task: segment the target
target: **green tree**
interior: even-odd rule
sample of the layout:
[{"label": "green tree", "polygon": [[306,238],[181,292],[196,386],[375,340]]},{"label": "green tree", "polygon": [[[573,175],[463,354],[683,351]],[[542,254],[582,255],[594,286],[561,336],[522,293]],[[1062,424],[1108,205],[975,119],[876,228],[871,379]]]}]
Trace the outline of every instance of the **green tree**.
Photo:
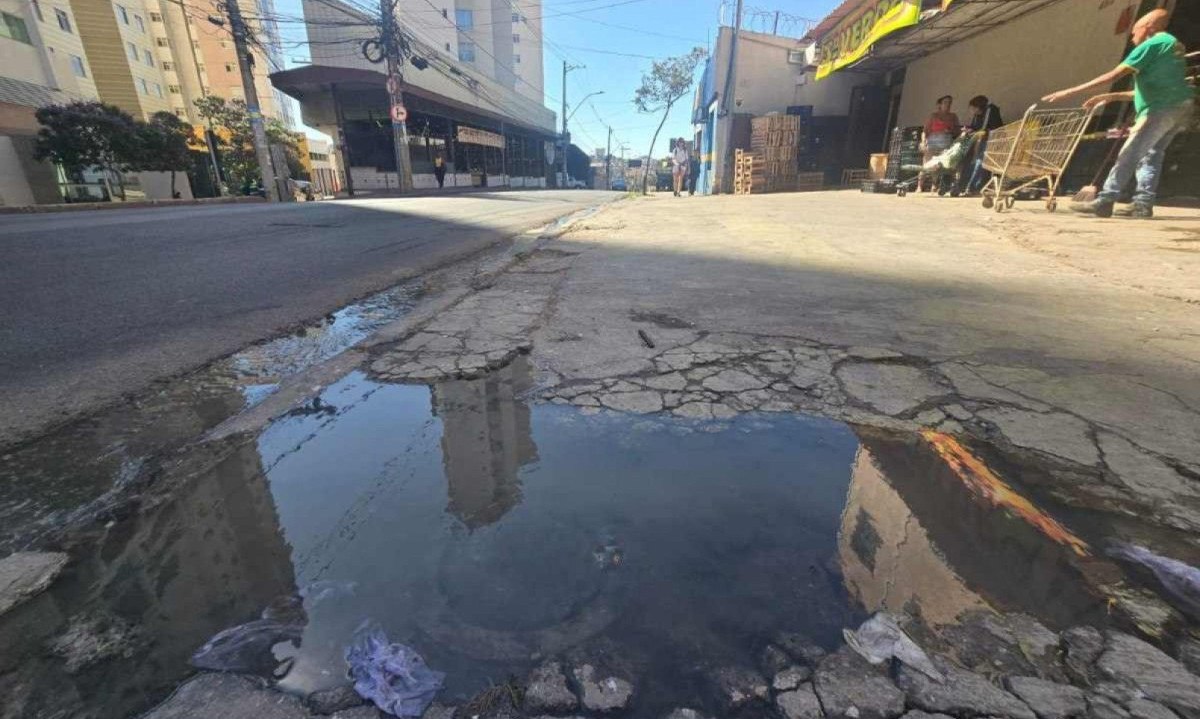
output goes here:
[{"label": "green tree", "polygon": [[[253,144],[253,134],[246,104],[241,100],[227,101],[222,97],[210,96],[195,102],[197,111],[214,129],[220,143],[223,170],[233,186],[245,188],[251,187],[261,174]],[[268,119],[265,128],[269,143],[284,146],[290,176],[301,177],[305,172],[299,158],[299,135],[289,130],[277,120]]]},{"label": "green tree", "polygon": [[[675,104],[689,93],[697,66],[708,54],[704,48],[696,47],[687,54],[653,62],[651,70],[648,74],[643,74],[641,85],[635,92],[634,104],[638,111],[646,114],[662,113],[662,118],[653,136],[648,155],[649,159],[653,157],[654,147],[660,132]],[[648,174],[651,162],[643,166],[642,181],[642,193],[646,194]]]},{"label": "green tree", "polygon": [[163,110],[154,114],[148,123],[137,123],[139,141],[137,151],[138,155],[134,169],[167,172],[171,172],[171,196],[176,197],[176,172],[185,171],[192,165],[191,152],[189,142],[193,132],[192,126],[172,113]]},{"label": "green tree", "polygon": [[34,156],[41,160],[48,159],[59,164],[69,173],[78,173],[93,167],[98,167],[117,176],[122,199],[124,199],[124,186],[119,173],[136,163],[138,156],[138,138],[137,123],[132,116],[115,106],[97,102],[75,102],[67,104],[42,107],[35,112],[40,125]]}]

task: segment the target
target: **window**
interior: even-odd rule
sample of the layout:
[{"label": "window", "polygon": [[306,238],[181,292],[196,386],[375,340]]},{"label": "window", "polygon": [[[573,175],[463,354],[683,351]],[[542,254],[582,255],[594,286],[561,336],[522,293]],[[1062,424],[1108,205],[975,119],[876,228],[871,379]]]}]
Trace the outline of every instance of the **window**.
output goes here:
[{"label": "window", "polygon": [[512,23],[519,23],[520,21],[520,14],[515,12],[511,14],[511,19]]},{"label": "window", "polygon": [[520,64],[521,60],[521,58],[519,54],[514,54],[513,58],[514,64]]},{"label": "window", "polygon": [[520,42],[520,35],[518,34],[514,34],[513,33],[512,38],[514,44],[519,44]]},{"label": "window", "polygon": [[0,12],[0,37],[4,37],[28,44],[32,44],[27,28],[23,19],[11,14]]},{"label": "window", "polygon": [[181,87],[177,85],[168,85],[168,92],[172,94],[181,94]]},{"label": "window", "polygon": [[40,0],[32,0],[32,7],[35,13],[37,20],[44,23],[45,19],[40,5]]},{"label": "window", "polygon": [[146,30],[143,18],[137,14],[133,16],[136,25],[140,33],[145,33]]},{"label": "window", "polygon": [[448,52],[450,52],[452,48],[450,43],[445,43],[445,50]]},{"label": "window", "polygon": [[59,26],[63,31],[70,33],[72,30],[71,20],[69,14],[64,10],[56,8],[55,11],[56,19]]},{"label": "window", "polygon": [[75,55],[70,55],[70,62],[73,72],[77,77],[86,78],[87,76],[86,67],[82,58]]},{"label": "window", "polygon": [[138,48],[134,43],[130,42],[127,45],[131,59],[135,62],[139,61],[140,57]]},{"label": "window", "polygon": [[151,22],[163,22],[162,14],[155,12],[151,12],[149,14]]},{"label": "window", "polygon": [[456,24],[460,30],[469,30],[474,27],[473,18],[473,11],[468,9],[456,9]]},{"label": "window", "polygon": [[137,80],[137,84],[140,94],[149,95],[149,88],[147,82],[144,78],[138,77]]},{"label": "window", "polygon": [[169,42],[167,38],[156,38],[156,45],[160,47],[169,47]]},{"label": "window", "polygon": [[448,18],[448,10],[444,7],[441,11],[441,13],[443,18]]},{"label": "window", "polygon": [[173,62],[167,62],[165,61],[161,63],[161,68],[165,71],[173,71],[175,70]]},{"label": "window", "polygon": [[178,117],[185,118],[186,116],[186,109],[182,107],[174,107],[174,112]]},{"label": "window", "polygon": [[160,98],[164,97],[163,92],[162,86],[158,83],[153,83],[154,90],[154,94]]},{"label": "window", "polygon": [[224,66],[225,71],[230,73],[235,72],[235,66],[231,63],[225,63]]},{"label": "window", "polygon": [[151,51],[147,49],[143,49],[143,60],[146,65],[150,67],[154,67],[155,63]]},{"label": "window", "polygon": [[463,62],[476,62],[476,45],[472,42],[459,42],[458,52],[459,60]]},{"label": "window", "polygon": [[119,4],[115,6],[116,10],[119,17],[124,24],[129,25],[130,23],[129,15],[125,7]]}]

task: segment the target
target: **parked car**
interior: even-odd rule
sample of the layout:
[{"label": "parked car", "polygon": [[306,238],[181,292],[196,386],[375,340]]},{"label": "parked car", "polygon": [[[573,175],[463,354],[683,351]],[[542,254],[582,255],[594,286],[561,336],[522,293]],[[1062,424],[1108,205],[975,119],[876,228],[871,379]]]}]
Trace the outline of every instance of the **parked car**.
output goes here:
[{"label": "parked car", "polygon": [[568,178],[564,186],[568,189],[587,189],[587,184],[583,180],[569,177]]},{"label": "parked car", "polygon": [[627,185],[625,179],[622,177],[618,177],[612,180],[611,189],[614,191],[618,191],[623,192],[627,191]]}]

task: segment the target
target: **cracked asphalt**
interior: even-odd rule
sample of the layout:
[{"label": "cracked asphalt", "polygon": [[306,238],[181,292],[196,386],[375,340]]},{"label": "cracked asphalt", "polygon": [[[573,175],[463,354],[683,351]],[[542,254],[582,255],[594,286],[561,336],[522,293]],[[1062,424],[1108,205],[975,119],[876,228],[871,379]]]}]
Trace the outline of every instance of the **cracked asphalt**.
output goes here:
[{"label": "cracked asphalt", "polygon": [[1200,329],[1196,306],[1200,255],[1178,251],[1193,240],[1200,212],[1167,209],[1156,222],[1107,222],[1046,213],[1033,203],[1002,215],[982,211],[975,201],[830,192],[746,197],[640,198],[612,206],[542,246],[406,339],[374,349],[370,369],[378,379],[421,382],[482,373],[520,353],[532,354],[540,399],[587,408],[721,420],[746,411],[814,413],[862,425],[971,436],[1032,457],[1058,470],[1049,490],[1070,506],[1142,514],[1173,530],[1200,531],[1200,382],[1196,382]]}]

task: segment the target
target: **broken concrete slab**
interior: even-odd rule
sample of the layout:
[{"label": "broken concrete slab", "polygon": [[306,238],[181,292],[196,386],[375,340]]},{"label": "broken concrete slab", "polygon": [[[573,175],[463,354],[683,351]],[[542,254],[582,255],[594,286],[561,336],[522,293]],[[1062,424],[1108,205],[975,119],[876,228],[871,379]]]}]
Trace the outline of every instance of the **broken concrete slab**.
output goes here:
[{"label": "broken concrete slab", "polygon": [[926,711],[945,713],[967,717],[985,716],[1006,717],[1013,719],[1036,719],[1036,714],[1016,696],[994,685],[984,677],[960,668],[938,657],[933,663],[945,674],[945,682],[939,683],[904,665],[898,672],[897,683],[904,691],[911,705]]},{"label": "broken concrete slab", "polygon": [[772,681],[772,688],[776,691],[789,691],[797,688],[802,684],[810,679],[812,675],[812,671],[808,666],[793,665],[782,670],[776,673]]},{"label": "broken concrete slab", "polygon": [[781,714],[787,719],[822,719],[822,706],[812,688],[808,683],[796,689],[781,693],[776,696],[775,702]]},{"label": "broken concrete slab", "polygon": [[1097,672],[1104,678],[1136,687],[1148,698],[1165,705],[1187,719],[1200,719],[1200,678],[1192,674],[1180,663],[1152,645],[1133,636],[1109,630],[1105,635],[1105,650],[1096,663]]},{"label": "broken concrete slab", "polygon": [[121,657],[130,658],[143,644],[142,632],[130,623],[106,612],[90,615],[78,615],[72,618],[66,631],[50,644],[51,651],[64,659],[67,672],[72,674],[103,660]]},{"label": "broken concrete slab", "polygon": [[857,717],[861,719],[891,719],[900,715],[905,707],[905,696],[879,668],[873,666],[846,646],[827,656],[820,663],[814,675],[814,688],[827,715],[831,717]]},{"label": "broken concrete slab", "polygon": [[1144,698],[1135,698],[1127,701],[1126,708],[1133,719],[1178,719],[1177,715],[1164,705]]},{"label": "broken concrete slab", "polygon": [[55,552],[17,552],[0,560],[0,615],[4,614],[16,606],[45,590],[63,570],[69,559],[65,553]]},{"label": "broken concrete slab", "polygon": [[312,715],[303,705],[299,698],[273,690],[242,676],[222,673],[204,673],[186,682],[168,699],[145,715],[142,719],[311,719]]},{"label": "broken concrete slab", "polygon": [[633,694],[633,685],[627,680],[613,676],[601,676],[599,671],[591,664],[585,664],[574,669],[574,677],[581,691],[583,706],[590,711],[604,713],[622,710],[628,706]]},{"label": "broken concrete slab", "polygon": [[1064,631],[1061,636],[1062,642],[1065,652],[1064,663],[1066,671],[1071,680],[1084,685],[1092,683],[1092,673],[1094,664],[1104,650],[1105,643],[1104,638],[1100,631],[1091,626],[1079,626]]},{"label": "broken concrete slab", "polygon": [[533,670],[526,681],[524,700],[526,710],[531,713],[541,713],[560,714],[572,711],[578,707],[579,701],[568,687],[567,678],[559,662],[549,662]]},{"label": "broken concrete slab", "polygon": [[715,392],[728,393],[735,393],[764,388],[770,384],[769,380],[761,379],[750,373],[739,369],[725,369],[712,376],[705,379],[702,384],[705,388]]},{"label": "broken concrete slab", "polygon": [[307,705],[314,713],[322,715],[330,715],[364,705],[367,701],[359,695],[352,685],[344,684],[328,689],[322,690],[309,694],[306,700]]},{"label": "broken concrete slab", "polygon": [[1114,701],[1104,696],[1090,692],[1087,696],[1088,710],[1088,719],[1129,719],[1130,715],[1124,708]]},{"label": "broken concrete slab", "polygon": [[792,632],[782,632],[775,636],[773,644],[781,648],[796,660],[812,669],[816,668],[827,653],[824,649],[803,635]]},{"label": "broken concrete slab", "polygon": [[835,372],[847,394],[861,402],[889,416],[895,416],[909,411],[934,398],[946,393],[946,389],[942,387],[932,378],[920,369],[908,365],[870,362],[854,362],[840,365]]},{"label": "broken concrete slab", "polygon": [[1034,677],[1009,677],[1006,683],[1009,690],[1032,708],[1040,719],[1066,719],[1085,716],[1087,709],[1087,702],[1084,692],[1079,688],[1066,684],[1061,684]]},{"label": "broken concrete slab", "polygon": [[1091,426],[1074,416],[1060,412],[1042,413],[1013,408],[993,408],[981,409],[976,416],[993,424],[1014,445],[1043,452],[1089,466],[1097,464],[1100,458],[1099,450],[1090,435]]},{"label": "broken concrete slab", "polygon": [[720,668],[712,672],[712,680],[718,700],[725,710],[734,711],[753,703],[763,702],[769,700],[769,688],[763,677],[753,670],[743,667],[731,666]]}]

